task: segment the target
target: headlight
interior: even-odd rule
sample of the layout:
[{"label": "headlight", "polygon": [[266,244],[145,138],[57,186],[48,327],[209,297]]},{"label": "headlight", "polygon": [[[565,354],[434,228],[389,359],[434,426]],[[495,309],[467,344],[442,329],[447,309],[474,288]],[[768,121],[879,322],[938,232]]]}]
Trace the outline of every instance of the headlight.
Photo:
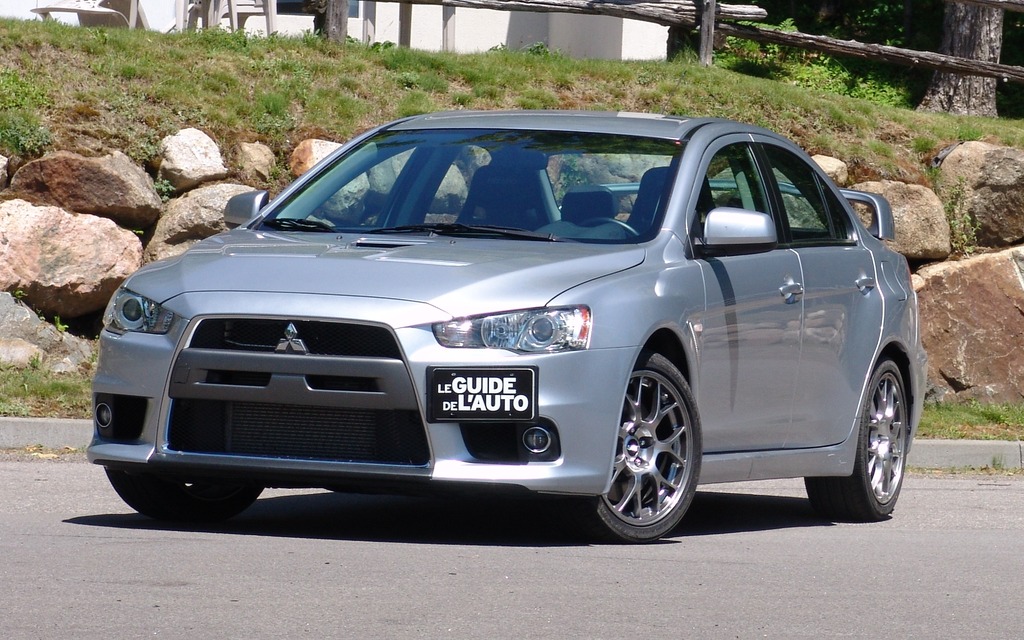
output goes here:
[{"label": "headlight", "polygon": [[533,309],[492,315],[457,318],[447,322],[433,324],[433,331],[438,342],[444,347],[485,348],[506,349],[521,352],[555,352],[587,349],[589,345],[592,323],[591,310],[585,306]]},{"label": "headlight", "polygon": [[105,311],[103,319],[105,328],[116,333],[124,333],[129,331],[160,334],[164,334],[168,332],[175,318],[174,313],[165,309],[157,302],[122,287],[113,296]]}]

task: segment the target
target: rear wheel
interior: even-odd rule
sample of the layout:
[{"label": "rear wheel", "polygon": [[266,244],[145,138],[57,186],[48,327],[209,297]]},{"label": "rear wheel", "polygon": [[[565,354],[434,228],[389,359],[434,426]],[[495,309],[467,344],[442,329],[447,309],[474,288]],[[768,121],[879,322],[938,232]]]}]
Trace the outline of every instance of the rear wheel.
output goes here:
[{"label": "rear wheel", "polygon": [[855,464],[852,475],[848,477],[817,477],[804,479],[811,505],[824,517],[839,521],[877,521],[887,518],[893,511],[901,489],[905,466],[905,458],[909,437],[908,409],[903,378],[897,366],[890,360],[884,360],[876,367],[869,384],[869,393],[862,409]]},{"label": "rear wheel", "polygon": [[685,379],[671,362],[659,354],[644,353],[631,374],[624,398],[610,489],[605,495],[583,501],[584,523],[592,534],[602,539],[617,542],[649,542],[659,539],[677,526],[693,500],[699,476],[702,450],[700,423],[694,399]]},{"label": "rear wheel", "polygon": [[210,522],[228,519],[240,513],[253,504],[264,489],[258,486],[202,483],[189,483],[164,479],[156,476],[131,474],[121,471],[107,469],[106,473],[109,481],[123,501],[140,513],[155,519],[186,522]]}]

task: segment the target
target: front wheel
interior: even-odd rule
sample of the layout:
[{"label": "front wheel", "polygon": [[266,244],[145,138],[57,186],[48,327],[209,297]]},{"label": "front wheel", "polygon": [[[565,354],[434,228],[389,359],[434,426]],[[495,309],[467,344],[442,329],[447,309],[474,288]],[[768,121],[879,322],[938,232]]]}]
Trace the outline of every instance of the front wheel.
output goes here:
[{"label": "front wheel", "polygon": [[901,372],[892,360],[882,360],[874,371],[868,387],[868,395],[862,409],[854,469],[850,477],[819,477],[805,478],[805,485],[811,504],[818,513],[831,520],[866,522],[883,520],[892,513],[900,493],[905,469],[905,456],[909,442],[910,427],[905,389]]},{"label": "front wheel", "polygon": [[686,512],[694,496],[700,472],[702,449],[700,422],[694,399],[685,378],[669,360],[659,354],[643,353],[631,374],[624,397],[610,489],[605,495],[583,501],[584,523],[592,534],[604,540],[637,543],[657,540],[675,528]]},{"label": "front wheel", "polygon": [[262,492],[262,487],[246,485],[232,485],[173,481],[150,475],[130,474],[122,471],[107,469],[106,473],[109,481],[122,500],[141,514],[160,520],[187,522],[211,522],[225,520],[239,514],[253,504]]}]

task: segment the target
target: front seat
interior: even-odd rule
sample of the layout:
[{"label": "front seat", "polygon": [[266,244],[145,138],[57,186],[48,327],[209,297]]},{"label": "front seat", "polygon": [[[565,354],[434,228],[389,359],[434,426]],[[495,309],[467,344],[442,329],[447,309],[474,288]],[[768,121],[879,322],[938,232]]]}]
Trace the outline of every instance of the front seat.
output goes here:
[{"label": "front seat", "polygon": [[493,154],[491,163],[477,169],[471,180],[466,200],[457,222],[469,225],[486,225],[533,230],[549,222],[547,202],[550,188],[546,172],[547,158],[542,153],[522,150],[507,150]]},{"label": "front seat", "polygon": [[608,220],[614,218],[616,214],[616,199],[608,188],[600,186],[592,186],[588,187],[575,188],[567,192],[563,198],[561,209],[561,219],[578,225],[589,220]]}]

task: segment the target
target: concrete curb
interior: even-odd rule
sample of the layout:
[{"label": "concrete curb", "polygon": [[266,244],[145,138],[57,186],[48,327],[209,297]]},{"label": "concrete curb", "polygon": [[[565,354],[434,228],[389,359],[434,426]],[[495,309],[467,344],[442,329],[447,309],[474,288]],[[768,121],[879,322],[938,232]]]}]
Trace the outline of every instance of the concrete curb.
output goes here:
[{"label": "concrete curb", "polygon": [[0,448],[21,448],[39,445],[49,448],[57,448],[70,447],[76,449],[84,449],[91,441],[93,430],[92,420],[82,419],[52,419],[0,417]]},{"label": "concrete curb", "polygon": [[[913,445],[909,460],[911,466],[924,468],[997,467],[1012,469],[1024,468],[1024,442],[1015,441],[937,440],[917,439]],[[39,445],[49,448],[69,447],[83,450],[91,441],[93,430],[92,421],[84,419],[53,419],[0,417],[0,448],[21,448]]]},{"label": "concrete curb", "polygon": [[1024,444],[1020,441],[943,440],[919,439],[914,441],[908,459],[910,466],[930,468],[981,467],[990,467],[1010,469],[1024,469]]}]

